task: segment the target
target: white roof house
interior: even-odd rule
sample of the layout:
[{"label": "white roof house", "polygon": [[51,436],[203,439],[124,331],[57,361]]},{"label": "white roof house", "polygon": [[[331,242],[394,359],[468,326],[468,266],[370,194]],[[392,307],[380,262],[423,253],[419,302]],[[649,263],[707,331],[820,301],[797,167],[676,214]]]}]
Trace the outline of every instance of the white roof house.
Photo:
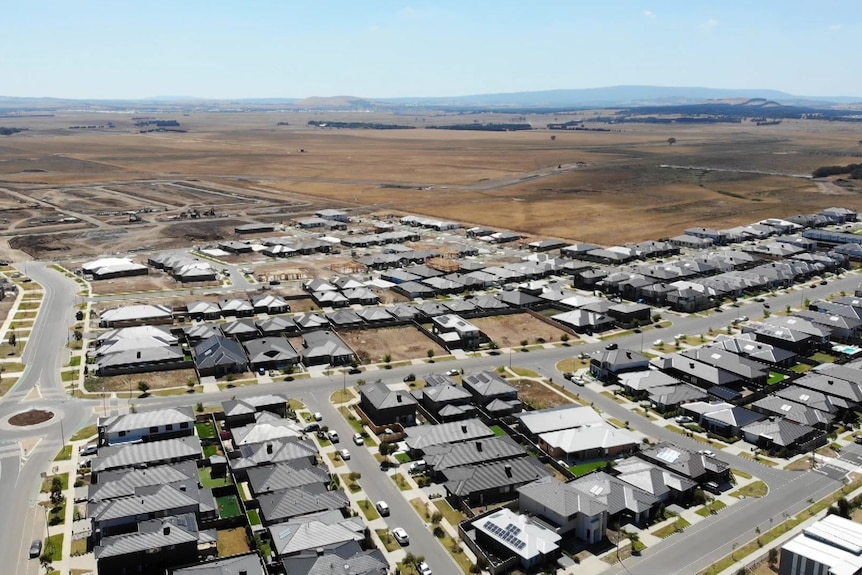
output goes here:
[{"label": "white roof house", "polygon": [[568,454],[586,451],[601,450],[605,451],[627,446],[637,446],[640,442],[639,438],[627,430],[616,428],[606,423],[591,425],[545,433],[539,436],[540,440],[549,446],[563,451]]},{"label": "white roof house", "polygon": [[143,304],[139,305],[128,305],[104,311],[100,316],[100,325],[104,327],[110,327],[118,323],[163,320],[168,320],[172,318],[172,307],[165,305],[156,305]]},{"label": "white roof house", "polygon": [[532,522],[529,516],[517,514],[507,508],[503,508],[496,512],[480,518],[473,523],[474,528],[508,549],[527,563],[531,563],[538,557],[551,555],[558,549],[561,536],[547,528]]},{"label": "white roof house", "polygon": [[814,563],[814,569],[809,564],[810,573],[820,572],[835,575],[853,575],[862,570],[862,525],[836,515],[827,515],[823,519],[804,529],[801,533],[783,545],[781,556],[781,565],[789,564],[794,565],[805,562]]},{"label": "white roof house", "polygon": [[520,420],[521,426],[534,435],[538,435],[550,432],[604,423],[604,421],[598,413],[589,406],[572,405],[529,412],[515,415]]},{"label": "white roof house", "polygon": [[124,257],[122,258],[102,258],[82,264],[82,269],[85,273],[93,276],[97,279],[104,276],[129,275],[133,275],[136,273],[146,273],[147,266],[134,262],[130,258]]}]

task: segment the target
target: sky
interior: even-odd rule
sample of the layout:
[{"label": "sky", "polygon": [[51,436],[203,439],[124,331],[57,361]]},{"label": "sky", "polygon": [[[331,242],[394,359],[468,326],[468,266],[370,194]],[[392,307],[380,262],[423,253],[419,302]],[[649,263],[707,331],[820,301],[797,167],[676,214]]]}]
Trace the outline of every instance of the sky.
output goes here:
[{"label": "sky", "polygon": [[169,96],[212,98],[295,98],[346,95],[370,98],[449,96],[627,85],[688,86],[740,89],[775,89],[802,96],[862,96],[859,40],[862,36],[862,2],[858,0],[728,0],[714,1],[670,0],[463,0],[443,1],[355,0],[296,1],[292,0],[111,0],[7,0],[0,5],[0,96],[123,99]]}]

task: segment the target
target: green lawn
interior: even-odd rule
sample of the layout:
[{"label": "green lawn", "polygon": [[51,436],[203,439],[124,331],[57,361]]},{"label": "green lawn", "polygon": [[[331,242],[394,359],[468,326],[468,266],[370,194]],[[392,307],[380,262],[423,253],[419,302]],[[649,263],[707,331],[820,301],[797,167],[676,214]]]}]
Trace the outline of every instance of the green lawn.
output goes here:
[{"label": "green lawn", "polygon": [[195,426],[199,439],[211,439],[216,437],[215,429],[212,422],[205,422],[203,423],[196,423]]},{"label": "green lawn", "polygon": [[725,508],[726,504],[720,500],[716,500],[703,506],[695,512],[701,516],[706,517],[711,514],[711,510],[717,512]]},{"label": "green lawn", "polygon": [[674,523],[659,529],[652,533],[655,536],[663,539],[688,527],[690,523],[682,517],[678,517]]},{"label": "green lawn", "polygon": [[219,515],[220,518],[228,518],[240,515],[240,510],[239,503],[235,495],[226,495],[228,496],[218,497],[217,499]]},{"label": "green lawn", "polygon": [[62,461],[71,459],[72,449],[72,445],[67,445],[59,451],[57,455],[54,459],[54,461]]},{"label": "green lawn", "polygon": [[62,551],[64,536],[64,534],[58,534],[52,535],[46,539],[43,554],[50,554],[52,560],[58,562],[62,560]]},{"label": "green lawn", "polygon": [[792,371],[796,373],[804,373],[812,369],[812,366],[804,363],[800,363],[788,368]]},{"label": "green lawn", "polygon": [[257,525],[261,525],[261,520],[258,511],[255,509],[250,509],[247,514],[249,521],[250,525],[254,526]]},{"label": "green lawn", "polygon": [[211,477],[212,467],[204,467],[199,470],[199,473],[201,484],[206,488],[212,488],[228,486],[232,484],[232,482],[229,477],[219,478],[215,478]]},{"label": "green lawn", "polygon": [[606,461],[601,460],[583,463],[578,465],[570,466],[569,469],[576,477],[580,477],[598,469],[602,468],[606,465]]},{"label": "green lawn", "polygon": [[412,459],[409,454],[405,453],[398,453],[394,455],[394,456],[397,461],[402,464],[411,462],[413,460]]},{"label": "green lawn", "polygon": [[768,492],[768,486],[762,481],[756,481],[741,488],[729,494],[732,496],[738,498],[749,497],[759,498],[765,496]]},{"label": "green lawn", "polygon": [[387,552],[392,552],[397,550],[401,548],[400,544],[397,542],[388,529],[377,529],[375,531],[383,544]]},{"label": "green lawn", "polygon": [[208,445],[203,447],[203,454],[205,458],[211,457],[217,454],[219,449],[218,445]]},{"label": "green lawn", "polygon": [[96,435],[98,431],[96,425],[91,425],[80,429],[71,437],[71,441],[78,441],[89,438]]},{"label": "green lawn", "polygon": [[786,379],[786,375],[776,372],[770,371],[770,375],[767,384],[772,385],[778,383]]},{"label": "green lawn", "polygon": [[379,518],[380,516],[374,504],[370,500],[364,499],[357,502],[367,521],[372,521]]},{"label": "green lawn", "polygon": [[400,490],[405,491],[411,489],[411,486],[402,474],[397,473],[391,476],[398,486]]},{"label": "green lawn", "polygon": [[735,476],[740,477],[746,479],[750,479],[754,476],[744,471],[734,468],[733,467],[732,472]]},{"label": "green lawn", "polygon": [[49,476],[44,479],[42,483],[41,490],[42,493],[49,493],[51,489],[52,481],[55,477],[59,478],[61,483],[62,490],[67,490],[69,487],[69,474],[70,473],[66,472],[61,474]]},{"label": "green lawn", "polygon": [[495,436],[502,436],[506,435],[506,434],[505,430],[500,426],[498,425],[494,425],[489,428],[494,432]]},{"label": "green lawn", "polygon": [[824,363],[830,363],[835,362],[836,356],[821,352],[819,352],[810,356],[810,359]]}]

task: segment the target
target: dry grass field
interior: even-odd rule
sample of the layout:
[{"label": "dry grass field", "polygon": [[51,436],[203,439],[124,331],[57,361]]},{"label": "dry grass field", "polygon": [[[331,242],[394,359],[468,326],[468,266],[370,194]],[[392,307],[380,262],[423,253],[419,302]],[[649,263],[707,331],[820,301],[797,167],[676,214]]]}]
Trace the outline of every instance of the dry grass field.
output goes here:
[{"label": "dry grass field", "polygon": [[559,341],[564,332],[553,327],[525,313],[506,315],[470,319],[471,323],[475,325],[500,347],[510,347],[519,345],[522,340],[526,340],[531,344],[535,344],[537,339],[541,338],[548,342],[554,342]]},{"label": "dry grass field", "polygon": [[338,332],[339,334],[357,354],[362,359],[362,363],[378,363],[383,362],[385,354],[390,354],[392,362],[417,358],[425,357],[428,349],[433,349],[437,357],[447,354],[445,350],[412,326],[405,326],[366,330],[355,330]]},{"label": "dry grass field", "polygon": [[[725,228],[763,218],[815,211],[835,204],[862,209],[861,189],[852,182],[816,182],[804,177],[818,166],[859,162],[858,125],[795,119],[777,125],[756,127],[753,123],[701,125],[613,124],[607,132],[553,132],[543,129],[515,132],[483,132],[422,129],[433,124],[512,121],[506,114],[412,116],[380,113],[363,115],[362,120],[414,125],[414,130],[340,130],[307,126],[308,119],[357,121],[355,113],[262,113],[163,115],[164,119],[178,119],[187,133],[137,133],[130,116],[116,115],[112,129],[72,130],[68,126],[104,122],[97,114],[61,114],[51,117],[23,117],[14,121],[27,131],[1,139],[0,144],[0,220],[8,230],[28,232],[12,239],[11,245],[38,257],[55,259],[134,250],[146,251],[234,238],[233,226],[252,221],[288,222],[323,207],[348,208],[359,214],[375,211],[409,212],[520,231],[531,235],[610,244],[670,236],[696,224]],[[590,114],[527,115],[534,127]],[[194,210],[216,216],[193,221],[182,218]],[[128,211],[136,211],[143,222],[128,222]]]}]

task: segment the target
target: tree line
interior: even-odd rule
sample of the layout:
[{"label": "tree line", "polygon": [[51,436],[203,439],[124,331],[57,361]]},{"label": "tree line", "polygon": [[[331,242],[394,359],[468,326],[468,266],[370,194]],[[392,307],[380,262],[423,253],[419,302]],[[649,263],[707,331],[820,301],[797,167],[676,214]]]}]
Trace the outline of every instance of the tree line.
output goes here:
[{"label": "tree line", "polygon": [[813,178],[821,178],[836,175],[845,174],[849,174],[850,179],[862,179],[862,163],[855,163],[842,166],[840,165],[822,166],[816,169],[812,173]]}]

